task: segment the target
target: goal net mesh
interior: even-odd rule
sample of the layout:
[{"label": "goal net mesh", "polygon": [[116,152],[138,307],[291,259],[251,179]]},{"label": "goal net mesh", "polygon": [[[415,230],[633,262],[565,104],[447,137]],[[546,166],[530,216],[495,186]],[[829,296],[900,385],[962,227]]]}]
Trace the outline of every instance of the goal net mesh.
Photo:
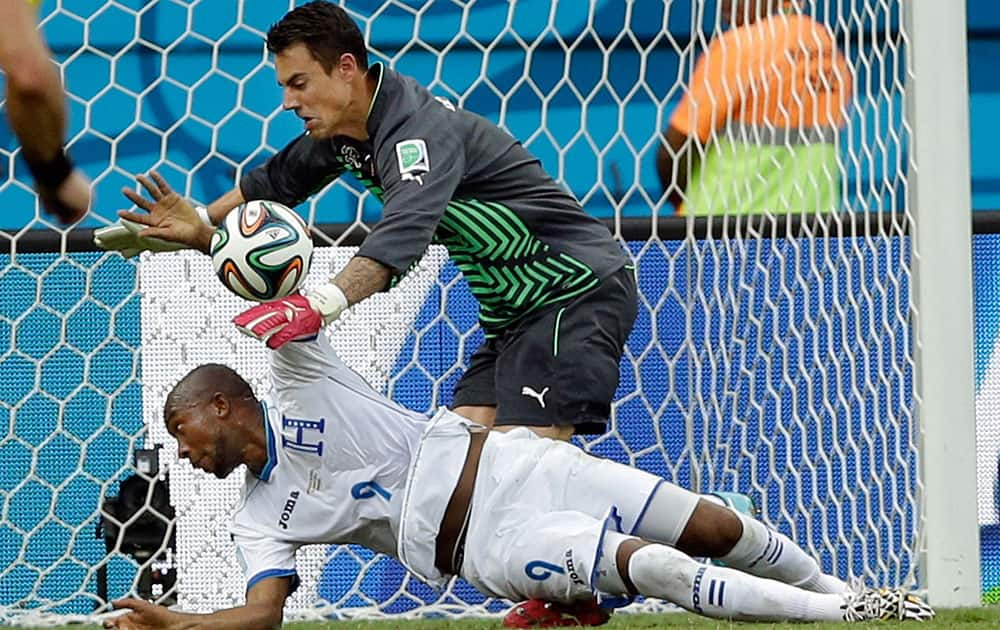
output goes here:
[{"label": "goal net mesh", "polygon": [[[752,496],[763,520],[803,545],[829,573],[888,585],[915,585],[920,546],[918,457],[907,171],[908,130],[903,115],[907,69],[901,0],[815,0],[772,19],[772,37],[803,11],[820,25],[781,58],[807,70],[807,84],[784,101],[767,91],[789,90],[798,77],[775,59],[745,55],[749,69],[697,107],[730,99],[735,123],[710,124],[688,150],[699,160],[682,195],[686,212],[676,219],[655,171],[663,132],[693,85],[701,55],[740,56],[714,1],[464,2],[437,0],[348,0],[343,3],[365,32],[373,57],[427,84],[433,92],[499,123],[527,146],[591,213],[604,217],[635,259],[640,293],[640,312],[623,361],[609,433],[577,441],[593,453],[630,463],[700,492],[735,491]],[[30,228],[51,227],[38,210],[14,138],[3,129],[0,152],[11,176],[0,185],[9,249],[0,262],[0,623],[64,622],[106,610],[106,600],[146,589],[193,612],[240,604],[245,586],[226,529],[241,475],[219,482],[180,462],[160,417],[164,397],[178,377],[202,362],[225,362],[244,374],[261,394],[267,390],[265,349],[238,334],[228,320],[247,305],[223,290],[205,257],[189,253],[148,255],[128,262],[111,253],[69,251],[57,231],[53,252],[29,252]],[[300,132],[298,119],[280,110],[281,94],[262,42],[265,31],[296,3],[220,0],[47,0],[40,19],[68,89],[73,155],[95,182],[101,224],[110,221],[132,176],[156,167],[183,195],[208,203]],[[434,246],[399,286],[356,307],[330,332],[336,348],[372,385],[409,407],[425,412],[450,403],[453,386],[482,338],[469,290],[443,250]],[[398,563],[354,546],[304,547],[298,559],[303,584],[288,605],[292,615],[481,614],[505,610],[458,580],[443,595],[407,575]],[[307,286],[324,282],[353,252],[343,234],[362,235],[379,219],[379,203],[347,175],[298,208],[312,225],[340,225],[316,255]],[[136,476],[135,452],[159,445],[159,476],[169,471],[169,511],[152,488],[140,488],[138,511],[116,513],[110,506]],[[140,522],[168,534],[150,551],[119,530]],[[739,158],[743,185],[720,190],[717,159]],[[845,99],[792,115],[839,80]],[[762,212],[751,215],[762,180],[782,178]],[[757,105],[786,116],[784,126],[750,116]],[[802,177],[796,167],[814,159],[825,150],[823,168]],[[817,43],[827,32],[843,57],[842,64]],[[706,199],[725,199],[698,219]],[[750,48],[766,50],[768,40],[759,35]]]}]

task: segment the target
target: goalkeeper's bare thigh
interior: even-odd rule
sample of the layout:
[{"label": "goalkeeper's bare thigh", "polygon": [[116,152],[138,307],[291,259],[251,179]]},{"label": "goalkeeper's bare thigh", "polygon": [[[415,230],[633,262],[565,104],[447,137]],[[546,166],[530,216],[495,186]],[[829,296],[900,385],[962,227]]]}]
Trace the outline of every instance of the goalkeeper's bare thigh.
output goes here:
[{"label": "goalkeeper's bare thigh", "polygon": [[626,266],[604,280],[593,290],[568,302],[547,308],[524,319],[498,338],[487,340],[473,356],[468,369],[456,387],[453,406],[476,405],[496,406],[497,410],[494,426],[557,426],[573,425],[576,433],[604,433],[610,408],[619,380],[619,365],[624,346],[637,314],[637,297],[634,270]]}]

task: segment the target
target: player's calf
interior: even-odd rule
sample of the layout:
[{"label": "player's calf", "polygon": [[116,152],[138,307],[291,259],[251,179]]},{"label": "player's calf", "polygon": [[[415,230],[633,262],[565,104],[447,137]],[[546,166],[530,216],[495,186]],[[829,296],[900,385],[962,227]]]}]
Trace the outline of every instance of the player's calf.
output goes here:
[{"label": "player's calf", "polygon": [[768,527],[748,513],[753,511],[753,505],[745,495],[703,495],[687,522],[675,547],[683,552],[696,557],[706,557],[715,560],[717,565],[731,567],[751,574],[776,580],[814,592],[825,593],[841,593],[847,590],[847,584],[835,577],[823,574],[817,561],[786,536]]},{"label": "player's calf", "polygon": [[723,565],[818,593],[844,593],[847,589],[847,584],[834,576],[824,574],[816,560],[785,535],[768,527],[762,522],[745,515],[736,513],[742,525],[742,533],[737,542],[728,553],[717,558]]},{"label": "player's calf", "polygon": [[759,511],[750,496],[738,492],[716,491],[701,497],[711,501],[715,501],[720,505],[728,508],[732,510],[754,518],[759,517]]}]

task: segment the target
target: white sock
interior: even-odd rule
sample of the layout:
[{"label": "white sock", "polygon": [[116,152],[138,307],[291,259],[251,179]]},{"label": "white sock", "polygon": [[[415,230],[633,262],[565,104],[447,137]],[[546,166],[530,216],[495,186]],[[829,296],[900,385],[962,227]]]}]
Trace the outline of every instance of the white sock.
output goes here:
[{"label": "white sock", "polygon": [[847,584],[835,577],[822,573],[816,560],[808,554],[786,536],[767,527],[762,522],[737,512],[743,524],[743,534],[730,553],[719,559],[728,566],[758,576],[772,579],[818,593],[842,593],[848,590]]},{"label": "white sock", "polygon": [[631,581],[642,595],[667,600],[690,611],[712,618],[754,621],[839,621],[843,619],[843,595],[814,593],[776,581],[751,575],[729,568],[701,564],[677,550],[660,544],[652,544],[642,547],[633,553],[629,562],[628,573]]}]

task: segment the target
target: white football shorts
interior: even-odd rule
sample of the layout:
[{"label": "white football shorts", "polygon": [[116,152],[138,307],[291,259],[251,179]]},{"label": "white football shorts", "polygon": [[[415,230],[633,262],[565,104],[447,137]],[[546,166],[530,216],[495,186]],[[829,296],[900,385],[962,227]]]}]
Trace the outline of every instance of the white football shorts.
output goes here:
[{"label": "white football shorts", "polygon": [[660,496],[677,504],[677,523],[660,524],[680,534],[698,500],[698,496],[649,473],[589,455],[572,444],[540,438],[530,430],[521,427],[506,433],[492,432],[484,445],[475,487],[461,575],[483,593],[516,601],[533,598],[565,603],[590,597],[596,592],[598,561],[607,529],[632,535],[654,491],[670,493]]}]

